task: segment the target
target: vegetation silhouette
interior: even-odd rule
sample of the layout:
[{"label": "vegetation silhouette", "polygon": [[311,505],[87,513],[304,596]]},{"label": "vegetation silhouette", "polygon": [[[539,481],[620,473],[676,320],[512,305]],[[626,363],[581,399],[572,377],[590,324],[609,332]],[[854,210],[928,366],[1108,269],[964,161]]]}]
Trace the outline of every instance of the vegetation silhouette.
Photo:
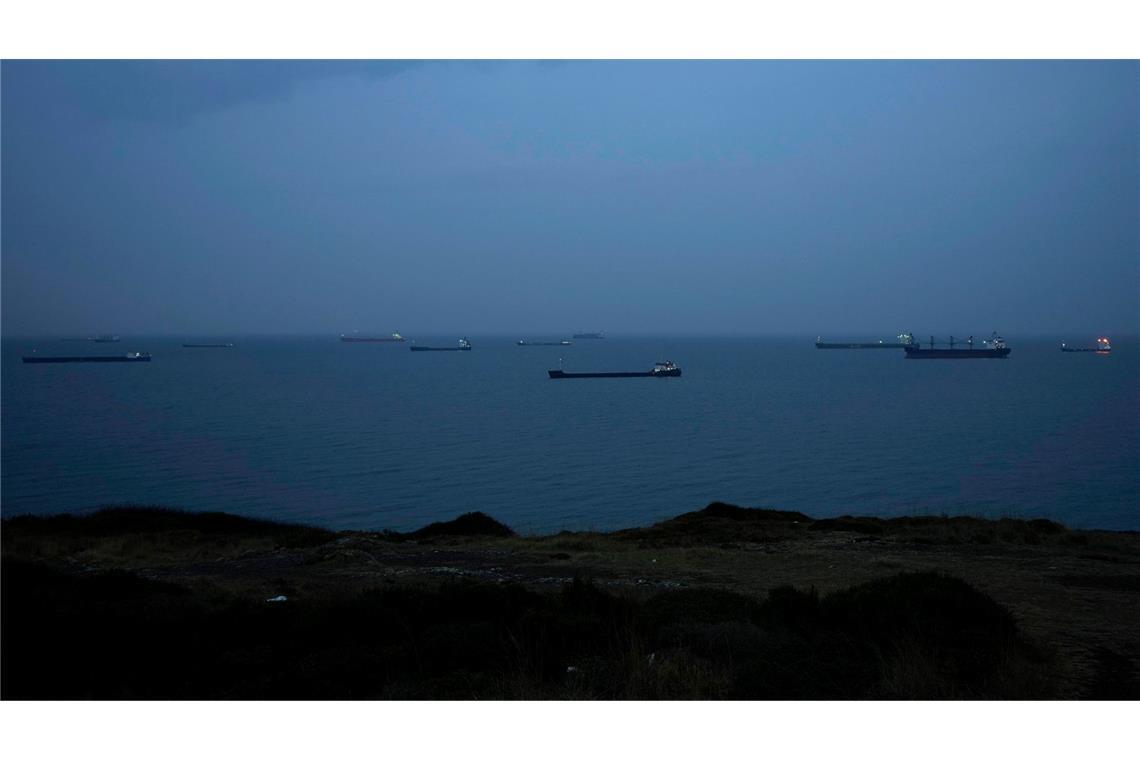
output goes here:
[{"label": "vegetation silhouette", "polygon": [[[749,541],[752,551],[815,551],[814,536],[842,549],[885,539],[924,552],[963,543],[967,557],[995,550],[971,545],[1007,541],[1018,557],[1040,543],[1108,568],[1106,572],[1057,572],[1048,583],[1128,594],[1136,589],[1125,539],[1099,538],[1090,546],[1077,545],[1084,536],[1051,522],[936,517],[812,519],[804,514],[717,504],[644,528],[604,534],[570,534],[527,540],[485,514],[473,513],[407,533],[337,532],[216,513],[195,513],[147,507],[114,508],[83,516],[16,517],[2,524],[0,697],[7,699],[967,699],[1056,697],[1066,664],[1023,632],[1010,610],[965,581],[939,571],[887,572],[822,593],[809,584],[754,588],[722,575],[697,585],[593,577],[581,559],[593,555],[595,568],[630,554],[682,561],[713,552],[745,562],[737,547]],[[1098,644],[1087,693],[1102,698],[1137,698],[1140,682],[1127,653]],[[519,550],[522,575],[478,574],[490,563],[506,563]],[[554,567],[579,568],[571,579],[542,577]]]},{"label": "vegetation silhouette", "polygon": [[220,699],[727,698],[752,699],[948,698],[1049,697],[1046,659],[1022,638],[1007,611],[963,582],[936,574],[900,575],[825,596],[783,587],[760,599],[725,591],[684,589],[657,594],[644,602],[611,593],[580,577],[551,595],[518,586],[461,581],[429,587],[374,588],[336,598],[290,600],[279,604],[200,593],[126,572],[69,575],[31,563],[3,560],[2,599],[4,624],[2,697],[6,699]]}]

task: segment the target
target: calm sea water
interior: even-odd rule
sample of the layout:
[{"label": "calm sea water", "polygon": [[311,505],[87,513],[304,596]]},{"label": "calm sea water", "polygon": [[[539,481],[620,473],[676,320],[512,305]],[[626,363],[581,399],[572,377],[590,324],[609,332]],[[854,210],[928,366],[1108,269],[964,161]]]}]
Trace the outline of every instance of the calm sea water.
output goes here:
[{"label": "calm sea water", "polygon": [[[906,361],[900,350],[819,351],[809,338],[609,338],[561,347],[517,347],[513,338],[471,336],[475,349],[465,353],[411,353],[407,345],[345,344],[332,337],[236,338],[234,349],[182,349],[182,341],[212,339],[187,335],[179,338],[129,338],[113,345],[6,339],[2,352],[2,514],[84,511],[106,503],[149,503],[314,523],[340,529],[412,528],[478,508],[525,532],[641,526],[716,501],[799,510],[815,516],[968,513],[988,516],[1047,517],[1080,527],[1140,529],[1140,346],[1136,340],[1115,341],[1113,355],[1061,354],[1055,342],[1008,338],[1014,351],[1007,361]],[[545,374],[562,356],[568,370],[648,369],[655,360],[672,359],[684,369],[681,379],[549,381]],[[151,351],[151,364],[23,365],[19,357],[35,347],[43,353]],[[419,342],[454,344],[451,335]]]}]

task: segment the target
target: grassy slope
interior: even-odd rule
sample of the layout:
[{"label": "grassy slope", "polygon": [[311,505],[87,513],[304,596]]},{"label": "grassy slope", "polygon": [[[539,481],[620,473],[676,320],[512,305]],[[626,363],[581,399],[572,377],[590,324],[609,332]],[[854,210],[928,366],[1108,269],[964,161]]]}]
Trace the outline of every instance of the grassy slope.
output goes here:
[{"label": "grassy slope", "polygon": [[[82,518],[15,518],[3,524],[3,697],[314,697],[892,698],[1137,696],[1138,536],[1069,530],[1052,522],[939,518],[813,520],[803,514],[715,505],[653,526],[614,533],[521,537],[482,514],[404,534],[338,533],[219,515],[118,508]],[[288,602],[265,602],[282,593]]]}]

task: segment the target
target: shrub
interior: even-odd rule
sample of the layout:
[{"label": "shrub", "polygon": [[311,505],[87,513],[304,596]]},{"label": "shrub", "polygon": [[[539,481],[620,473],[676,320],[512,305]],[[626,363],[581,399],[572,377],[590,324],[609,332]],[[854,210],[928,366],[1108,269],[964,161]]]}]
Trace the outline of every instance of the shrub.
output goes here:
[{"label": "shrub", "polygon": [[450,521],[432,523],[425,527],[407,534],[406,537],[417,540],[421,540],[442,537],[475,536],[508,537],[516,535],[513,530],[489,516],[481,512],[470,512]]}]

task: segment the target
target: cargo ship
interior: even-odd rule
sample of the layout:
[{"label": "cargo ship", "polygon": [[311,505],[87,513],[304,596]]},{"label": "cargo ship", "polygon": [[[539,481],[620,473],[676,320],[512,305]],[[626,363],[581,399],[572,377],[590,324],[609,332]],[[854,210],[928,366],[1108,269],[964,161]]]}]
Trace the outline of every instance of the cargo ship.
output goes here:
[{"label": "cargo ship", "polygon": [[516,342],[518,346],[568,346],[572,344],[571,340],[551,341],[532,341],[520,340]]},{"label": "cargo ship", "polygon": [[1111,353],[1111,346],[1109,340],[1105,337],[1097,338],[1096,347],[1085,347],[1075,348],[1069,347],[1064,343],[1061,344],[1061,352],[1088,352],[1102,354],[1107,354]]},{"label": "cargo ship", "polygon": [[181,345],[184,348],[230,348],[234,347],[234,343],[185,343]]},{"label": "cargo ship", "polygon": [[415,352],[430,351],[471,351],[471,345],[467,338],[461,338],[458,342],[458,346],[451,347],[418,346],[414,344],[410,346],[410,350]]},{"label": "cargo ship", "polygon": [[1011,350],[1005,343],[1003,338],[999,336],[994,332],[989,340],[983,340],[983,348],[974,348],[974,339],[971,335],[965,342],[966,348],[958,348],[964,341],[955,341],[954,337],[950,336],[948,343],[939,341],[939,345],[948,345],[948,348],[935,348],[936,342],[932,335],[927,348],[923,348],[921,344],[913,341],[904,347],[906,359],[916,358],[920,359],[931,358],[964,359],[1003,358],[1008,356]]},{"label": "cargo ship", "polygon": [[849,343],[837,342],[823,342],[820,336],[816,338],[815,345],[817,349],[891,349],[904,348],[912,343],[910,334],[898,335],[895,342],[886,342],[881,340],[876,342],[853,342]]},{"label": "cargo ship", "polygon": [[604,332],[585,332],[583,333],[576,333],[572,335],[573,339],[604,339]]},{"label": "cargo ship", "polygon": [[561,367],[556,370],[548,370],[549,379],[601,378],[657,377],[681,377],[681,369],[670,361],[657,362],[652,370],[643,372],[565,372]]},{"label": "cargo ship", "polygon": [[340,340],[344,342],[362,342],[377,343],[404,342],[405,338],[401,336],[398,332],[394,332],[389,336],[362,336],[355,334],[350,335],[340,334]]},{"label": "cargo ship", "polygon": [[123,355],[98,355],[76,356],[23,356],[21,360],[25,363],[74,363],[147,362],[151,362],[151,354],[136,352]]}]

